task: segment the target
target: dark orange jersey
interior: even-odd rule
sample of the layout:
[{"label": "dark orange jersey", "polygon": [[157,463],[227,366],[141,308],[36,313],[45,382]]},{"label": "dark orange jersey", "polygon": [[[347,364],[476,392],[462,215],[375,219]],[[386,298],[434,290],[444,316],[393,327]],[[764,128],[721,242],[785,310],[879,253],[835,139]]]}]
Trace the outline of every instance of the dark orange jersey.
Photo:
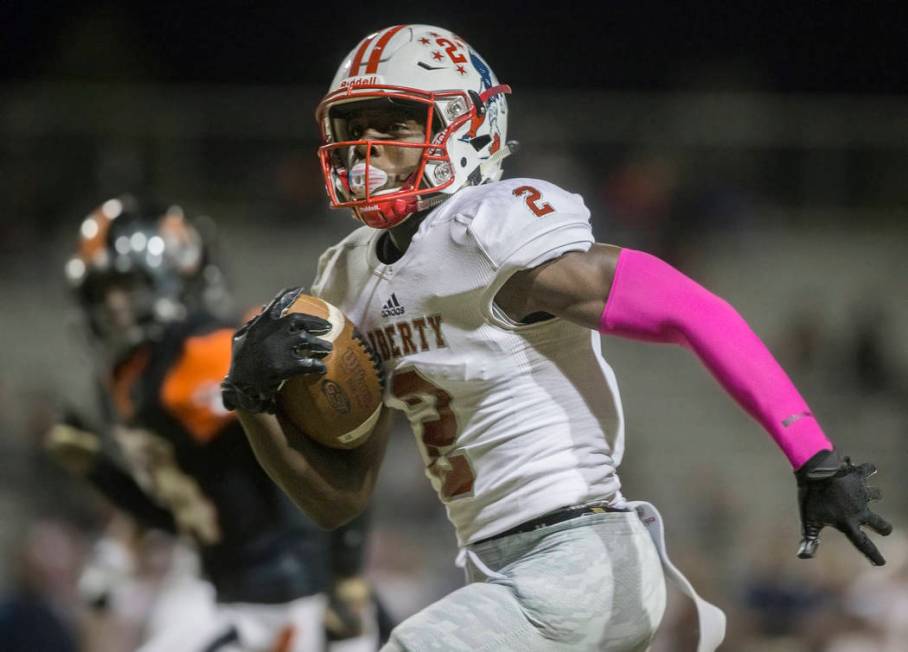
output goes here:
[{"label": "dark orange jersey", "polygon": [[[329,580],[331,536],[315,527],[262,471],[234,414],[223,409],[219,384],[229,369],[233,328],[203,317],[170,328],[158,342],[137,351],[114,371],[108,389],[118,425],[113,429],[132,478],[155,503],[172,514],[175,529],[196,539],[206,573],[217,587],[220,599],[250,602],[278,602],[323,590]],[[135,506],[133,513],[153,513]],[[336,558],[351,559],[348,550]],[[112,484],[110,478],[96,484]],[[364,537],[345,537],[360,542]],[[123,486],[121,498],[129,493]],[[338,569],[344,575],[353,570]]]},{"label": "dark orange jersey", "polygon": [[188,337],[184,342],[182,354],[165,376],[161,389],[161,402],[164,408],[179,421],[183,428],[199,442],[204,443],[213,438],[235,419],[235,415],[225,410],[221,401],[220,383],[229,370],[233,329],[224,328],[203,334]]}]

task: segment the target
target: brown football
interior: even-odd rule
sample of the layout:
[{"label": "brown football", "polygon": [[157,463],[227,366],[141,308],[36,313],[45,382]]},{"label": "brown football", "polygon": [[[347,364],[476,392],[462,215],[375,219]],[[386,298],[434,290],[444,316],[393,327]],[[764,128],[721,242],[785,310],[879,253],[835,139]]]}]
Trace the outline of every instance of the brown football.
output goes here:
[{"label": "brown football", "polygon": [[278,404],[282,413],[300,430],[315,441],[332,448],[353,449],[365,443],[381,413],[383,384],[380,363],[369,346],[357,332],[353,323],[336,307],[317,297],[301,294],[283,314],[300,313],[313,315],[331,322],[332,328],[328,334],[319,336],[333,343],[333,351],[323,359],[327,372],[323,375],[298,376],[287,381],[278,393]]}]

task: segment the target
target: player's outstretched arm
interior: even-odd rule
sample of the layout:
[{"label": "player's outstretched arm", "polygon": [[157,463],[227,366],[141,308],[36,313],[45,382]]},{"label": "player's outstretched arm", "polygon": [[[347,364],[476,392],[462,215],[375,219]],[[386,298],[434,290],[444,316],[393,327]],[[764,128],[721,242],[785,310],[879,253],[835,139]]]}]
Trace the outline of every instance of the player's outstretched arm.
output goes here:
[{"label": "player's outstretched arm", "polygon": [[143,526],[172,533],[177,533],[176,523],[172,513],[153,500],[130,474],[113,460],[102,447],[100,437],[94,433],[70,423],[58,423],[53,426],[45,440],[45,448],[50,456],[60,465],[75,476],[85,480],[114,506],[130,516]]},{"label": "player's outstretched arm", "polygon": [[349,521],[363,510],[373,489],[387,440],[388,414],[381,415],[370,440],[354,450],[334,450],[317,444],[280,415],[275,416],[277,392],[286,379],[300,375],[326,373],[322,360],[331,350],[331,344],[317,336],[327,333],[331,327],[327,321],[314,316],[298,313],[280,316],[298,294],[294,289],[280,292],[262,312],[239,329],[233,339],[230,370],[222,385],[222,395],[225,407],[236,411],[259,463],[288,496],[321,527],[333,529]]},{"label": "player's outstretched arm", "polygon": [[495,300],[512,316],[548,312],[598,331],[646,341],[678,344],[693,351],[725,389],[770,434],[789,459],[798,479],[803,539],[799,557],[812,557],[817,546],[821,528],[829,524],[841,530],[875,565],[884,563],[883,558],[859,527],[865,524],[885,536],[892,526],[867,508],[868,501],[879,498],[879,492],[866,486],[865,479],[876,469],[871,465],[854,466],[841,459],[786,373],[733,307],[660,259],[642,252],[597,244],[585,252],[571,252],[535,269],[519,273],[506,284]]}]

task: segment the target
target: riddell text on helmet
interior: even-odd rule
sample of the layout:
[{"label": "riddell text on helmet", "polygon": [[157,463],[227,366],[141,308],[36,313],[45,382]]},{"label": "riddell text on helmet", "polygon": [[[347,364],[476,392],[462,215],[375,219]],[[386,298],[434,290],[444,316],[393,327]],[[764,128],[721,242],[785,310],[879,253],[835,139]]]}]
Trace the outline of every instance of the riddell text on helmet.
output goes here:
[{"label": "riddell text on helmet", "polygon": [[382,77],[375,75],[371,75],[373,76],[349,78],[341,81],[339,85],[341,89],[348,88],[354,88],[374,85],[382,83]]}]

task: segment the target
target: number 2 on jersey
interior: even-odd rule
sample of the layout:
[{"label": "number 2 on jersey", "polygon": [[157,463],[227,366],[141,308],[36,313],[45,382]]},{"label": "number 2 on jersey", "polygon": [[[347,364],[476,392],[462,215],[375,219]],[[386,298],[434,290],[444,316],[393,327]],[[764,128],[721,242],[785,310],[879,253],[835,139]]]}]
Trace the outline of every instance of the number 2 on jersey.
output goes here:
[{"label": "number 2 on jersey", "polygon": [[451,408],[451,396],[443,389],[432,383],[413,369],[393,374],[392,394],[407,405],[406,411],[415,429],[417,422],[421,427],[420,436],[426,452],[427,471],[441,483],[440,493],[445,500],[472,494],[475,476],[469,460],[465,454],[445,455],[455,442],[457,434],[456,417]]},{"label": "number 2 on jersey", "polygon": [[554,208],[546,202],[540,202],[541,198],[541,194],[539,190],[534,187],[528,186],[521,186],[513,190],[513,195],[518,197],[526,195],[526,205],[538,218],[554,211]]}]

